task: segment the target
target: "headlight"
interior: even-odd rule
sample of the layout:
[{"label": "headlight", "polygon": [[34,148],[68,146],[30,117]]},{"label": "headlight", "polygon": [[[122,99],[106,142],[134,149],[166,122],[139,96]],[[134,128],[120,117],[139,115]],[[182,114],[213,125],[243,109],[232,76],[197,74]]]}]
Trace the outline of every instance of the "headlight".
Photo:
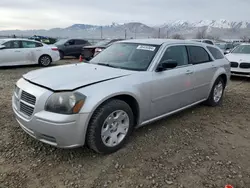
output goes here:
[{"label": "headlight", "polygon": [[55,93],[51,95],[47,101],[45,106],[45,110],[51,112],[62,114],[78,114],[81,109],[85,101],[86,98],[87,97],[77,92],[58,92],[60,93]]}]

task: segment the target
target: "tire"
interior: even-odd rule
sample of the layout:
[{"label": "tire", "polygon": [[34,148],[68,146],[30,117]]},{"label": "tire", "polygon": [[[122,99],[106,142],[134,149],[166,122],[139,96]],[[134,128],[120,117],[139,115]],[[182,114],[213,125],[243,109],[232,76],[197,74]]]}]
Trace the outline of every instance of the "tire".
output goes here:
[{"label": "tire", "polygon": [[[89,148],[93,149],[95,152],[103,154],[109,154],[115,152],[124,146],[126,142],[131,134],[133,129],[134,120],[134,116],[132,111],[130,107],[126,102],[119,100],[113,99],[115,100],[110,100],[101,105],[94,113],[90,121],[87,133],[86,141]],[[120,121],[115,119],[120,116]],[[110,120],[107,119],[110,118]]]},{"label": "tire", "polygon": [[42,55],[39,59],[39,63],[42,67],[46,67],[50,66],[50,65],[52,62],[52,60],[50,56],[48,55]]},{"label": "tire", "polygon": [[61,51],[59,51],[61,61],[64,57],[64,53]]},{"label": "tire", "polygon": [[[220,77],[218,77],[215,82],[210,93],[209,97],[205,103],[206,105],[214,107],[220,105],[221,105],[222,101],[223,101],[223,97],[225,86],[225,84],[222,78]],[[215,97],[216,93],[218,94],[216,98],[216,95]],[[217,90],[217,92],[216,91],[214,90]]]}]

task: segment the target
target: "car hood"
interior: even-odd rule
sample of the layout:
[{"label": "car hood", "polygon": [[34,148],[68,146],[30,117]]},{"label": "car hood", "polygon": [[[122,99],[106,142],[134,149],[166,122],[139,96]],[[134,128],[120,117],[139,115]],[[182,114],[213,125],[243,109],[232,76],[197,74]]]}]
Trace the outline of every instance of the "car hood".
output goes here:
[{"label": "car hood", "polygon": [[114,79],[121,77],[130,75],[135,73],[137,71],[132,71],[121,69],[114,68],[86,63],[76,63],[78,64],[60,66],[41,69],[39,70],[32,71],[22,76],[24,79],[32,83],[51,90],[56,91],[68,91],[77,89],[86,86]]},{"label": "car hood", "polygon": [[250,54],[243,54],[229,53],[231,54],[227,54],[226,57],[229,61],[238,62],[250,62]]}]

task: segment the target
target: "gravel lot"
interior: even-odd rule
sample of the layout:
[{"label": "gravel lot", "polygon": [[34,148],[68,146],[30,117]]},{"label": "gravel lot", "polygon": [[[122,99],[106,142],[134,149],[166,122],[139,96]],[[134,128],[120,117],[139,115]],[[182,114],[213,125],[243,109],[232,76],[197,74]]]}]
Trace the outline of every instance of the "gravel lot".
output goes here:
[{"label": "gravel lot", "polygon": [[[99,155],[94,153],[86,148],[82,148],[71,150],[65,150],[54,148],[36,141],[21,130],[14,118],[11,107],[11,99],[14,83],[25,73],[31,70],[41,68],[37,66],[10,68],[0,69],[0,142],[0,188],[50,188],[79,187],[83,188],[98,187],[105,187],[116,188],[120,187],[133,188],[139,187],[188,188],[223,188],[227,184],[231,184],[238,188],[250,188],[250,182],[250,97],[250,79],[240,78],[234,78],[226,90],[223,106],[213,108],[200,105],[135,131],[125,148],[112,155]],[[73,60],[67,59],[56,64],[63,64]]]}]

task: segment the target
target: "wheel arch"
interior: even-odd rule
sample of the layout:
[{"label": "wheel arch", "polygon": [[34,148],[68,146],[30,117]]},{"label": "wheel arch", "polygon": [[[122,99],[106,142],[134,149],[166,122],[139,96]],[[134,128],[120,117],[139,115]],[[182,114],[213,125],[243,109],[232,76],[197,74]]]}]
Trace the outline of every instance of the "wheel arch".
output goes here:
[{"label": "wheel arch", "polygon": [[53,59],[52,59],[51,55],[47,54],[43,54],[39,56],[41,57],[38,58],[38,63],[40,63],[40,59],[44,56],[48,56],[50,59],[52,63]]},{"label": "wheel arch", "polygon": [[216,80],[220,77],[223,79],[225,86],[227,85],[228,81],[228,77],[226,73],[226,72],[221,69],[219,69],[214,76],[210,85],[208,96],[209,96],[210,93]]},{"label": "wheel arch", "polygon": [[98,108],[106,102],[113,99],[118,99],[123,101],[127,103],[130,107],[134,115],[134,128],[139,123],[140,117],[140,107],[139,102],[137,98],[134,94],[130,93],[119,93],[117,94],[111,95],[101,100],[93,107],[91,113],[90,111],[89,117],[86,123],[86,126],[84,132],[84,139],[86,143],[86,137],[89,124],[93,115]]}]

